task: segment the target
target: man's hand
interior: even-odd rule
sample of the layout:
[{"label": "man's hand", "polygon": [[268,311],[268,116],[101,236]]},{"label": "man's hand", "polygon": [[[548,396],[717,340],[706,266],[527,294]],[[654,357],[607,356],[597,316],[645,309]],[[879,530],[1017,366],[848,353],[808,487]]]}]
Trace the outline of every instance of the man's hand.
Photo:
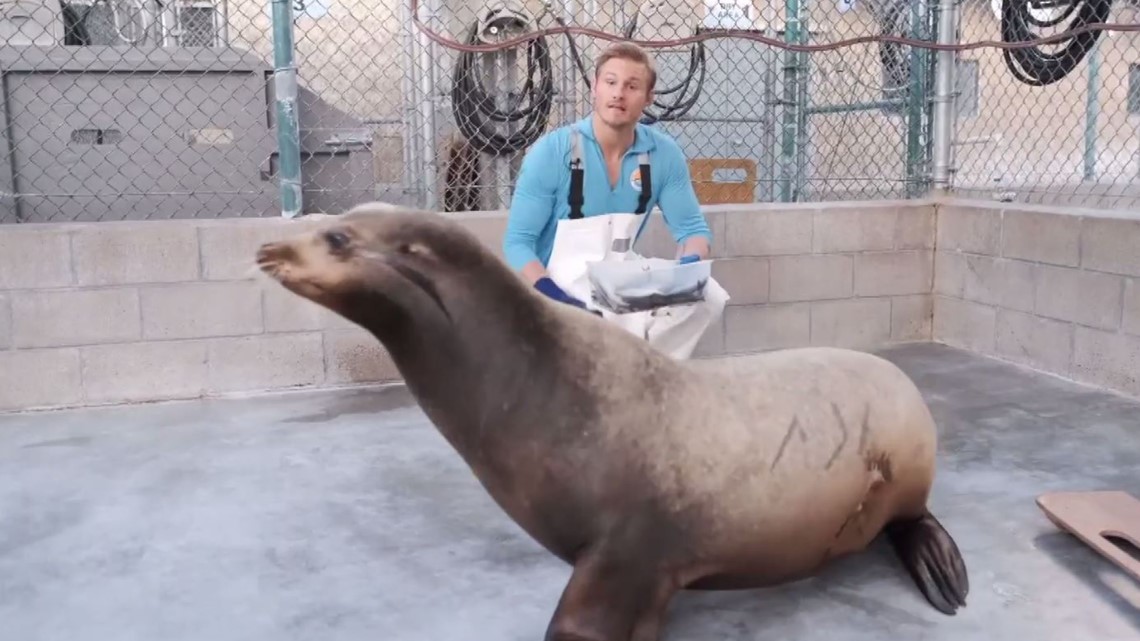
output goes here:
[{"label": "man's hand", "polygon": [[523,266],[519,273],[525,281],[532,285],[537,285],[538,280],[548,276],[547,271],[540,261],[533,260]]},{"label": "man's hand", "polygon": [[535,283],[535,288],[548,297],[556,301],[569,304],[586,310],[586,305],[581,301],[565,292],[547,275],[538,279]]},{"label": "man's hand", "polygon": [[677,254],[679,264],[685,264],[707,259],[710,252],[708,242],[706,238],[702,236],[694,236],[678,247]]}]

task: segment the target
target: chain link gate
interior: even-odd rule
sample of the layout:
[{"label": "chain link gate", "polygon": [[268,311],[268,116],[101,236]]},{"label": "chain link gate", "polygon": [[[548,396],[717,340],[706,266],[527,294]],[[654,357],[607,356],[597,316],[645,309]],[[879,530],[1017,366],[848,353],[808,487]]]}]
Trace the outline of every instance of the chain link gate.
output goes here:
[{"label": "chain link gate", "polygon": [[[1062,32],[1089,22],[1110,24],[1089,52],[1079,51],[1063,77],[1037,87],[1015,64],[1045,64],[1003,45],[1002,0],[747,0],[478,0],[4,0],[0,23],[5,129],[0,222],[22,222],[271,216],[339,210],[372,199],[450,211],[506,208],[521,156],[539,134],[589,114],[594,59],[615,37],[645,41],[658,66],[657,98],[644,120],[673,134],[687,155],[698,196],[704,204],[914,198],[946,186],[952,194],[989,199],[1127,207],[1137,203],[1140,167],[1140,13],[1136,0],[1014,0],[1029,26],[1004,34],[1014,40]],[[1023,47],[1030,54],[1067,44]],[[938,36],[946,15],[953,18],[949,32]],[[953,74],[939,74],[953,60]]]}]

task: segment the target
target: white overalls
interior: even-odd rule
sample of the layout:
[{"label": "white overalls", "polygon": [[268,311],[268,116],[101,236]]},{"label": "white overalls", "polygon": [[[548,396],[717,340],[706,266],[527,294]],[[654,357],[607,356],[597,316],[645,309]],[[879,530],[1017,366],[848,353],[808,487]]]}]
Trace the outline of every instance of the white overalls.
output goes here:
[{"label": "white overalls", "polygon": [[[568,219],[559,220],[547,271],[552,280],[568,294],[584,302],[590,310],[600,311],[604,318],[643,338],[660,350],[677,359],[687,359],[709,326],[720,317],[729,298],[728,293],[711,277],[709,261],[680,265],[677,261],[642,257],[631,250],[647,214],[646,210],[652,192],[648,153],[638,154],[642,193],[635,213],[616,213],[584,217],[581,210],[584,199],[584,170],[579,132],[571,127],[571,185],[569,195],[570,214]],[[631,311],[615,311],[602,301],[612,302],[615,289],[620,298],[623,286],[611,281],[608,287],[598,287],[603,278],[615,274],[626,281],[625,291],[645,301]],[[609,261],[626,263],[612,266]]]}]

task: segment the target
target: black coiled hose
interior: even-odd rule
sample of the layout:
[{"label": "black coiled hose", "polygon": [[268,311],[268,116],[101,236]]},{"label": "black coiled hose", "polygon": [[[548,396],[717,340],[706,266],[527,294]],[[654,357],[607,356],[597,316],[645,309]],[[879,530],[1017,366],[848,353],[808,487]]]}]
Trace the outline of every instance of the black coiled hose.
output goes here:
[{"label": "black coiled hose", "polygon": [[[647,105],[639,122],[645,124],[652,124],[657,122],[677,120],[689,112],[699,98],[704,81],[706,60],[703,41],[699,41],[690,48],[689,70],[684,79],[676,86],[664,89],[655,89],[655,99],[652,104],[663,111],[654,114]],[[583,64],[572,35],[567,34],[571,54],[588,89],[592,87],[591,76]],[[636,13],[622,32],[627,39],[632,39],[637,23]],[[679,92],[681,97],[673,104],[666,104],[660,100],[660,96],[668,95]],[[692,83],[694,76],[698,77],[691,96],[684,98]],[[566,26],[564,21],[556,17],[555,20],[562,26]]]},{"label": "black coiled hose", "polygon": [[[458,128],[473,147],[481,152],[499,156],[510,155],[531,145],[544,132],[552,107],[554,90],[551,59],[546,39],[540,37],[527,42],[527,80],[519,96],[511,101],[505,110],[499,110],[480,82],[476,52],[462,52],[453,73],[452,92],[452,109]],[[692,109],[700,95],[705,75],[705,49],[702,41],[691,47],[688,73],[677,86],[655,90],[656,98],[651,105],[662,111],[656,113],[648,107],[643,110],[642,123],[649,124],[681,118]],[[584,65],[572,36],[567,33],[572,57],[587,86],[591,88],[591,77]],[[505,135],[499,132],[495,123],[524,122],[513,134]],[[476,44],[478,26],[477,22],[469,29],[467,44]],[[636,16],[624,30],[627,38],[631,38],[636,26]],[[673,104],[664,103],[661,98],[676,93],[680,96]],[[560,25],[565,26],[564,20],[554,17]],[[537,85],[534,77],[537,70],[539,77]]]},{"label": "black coiled hose", "polygon": [[[1013,76],[1023,83],[1033,86],[1045,86],[1063,79],[1081,62],[1101,35],[1102,31],[1098,29],[1071,36],[1062,50],[1052,53],[1043,52],[1040,47],[1004,49],[1003,56]],[[1003,41],[1011,43],[1031,41],[1036,37],[1029,27],[1054,27],[1077,13],[1069,28],[1077,28],[1094,23],[1108,23],[1113,0],[1059,0],[1058,5],[1068,5],[1064,12],[1054,20],[1038,21],[1029,12],[1029,0],[1004,0],[1002,4],[1001,31]]]},{"label": "black coiled hose", "polygon": [[[551,59],[546,40],[542,37],[529,41],[526,48],[527,62],[527,79],[520,95],[509,102],[504,111],[497,108],[492,97],[485,92],[479,77],[478,53],[463,51],[453,72],[452,95],[452,109],[457,125],[470,144],[480,152],[498,156],[510,155],[531,145],[545,130],[552,106],[554,89]],[[521,121],[521,126],[508,136],[500,133],[495,123],[516,123]],[[470,29],[467,44],[476,44],[478,23]],[[536,70],[539,75],[537,86],[535,79]]]},{"label": "black coiled hose", "polygon": [[[643,116],[640,121],[644,124],[651,124],[661,121],[671,121],[683,117],[695,104],[700,95],[705,75],[705,49],[703,40],[693,44],[690,49],[689,69],[683,80],[676,86],[664,89],[655,89],[655,99],[652,105],[658,107],[662,112],[655,114],[647,106],[643,111]],[[635,14],[624,30],[625,37],[632,39],[637,23],[638,14]],[[679,97],[675,104],[669,105],[662,102],[660,96],[669,95],[680,91]],[[684,98],[694,77],[700,73],[691,96]]]}]

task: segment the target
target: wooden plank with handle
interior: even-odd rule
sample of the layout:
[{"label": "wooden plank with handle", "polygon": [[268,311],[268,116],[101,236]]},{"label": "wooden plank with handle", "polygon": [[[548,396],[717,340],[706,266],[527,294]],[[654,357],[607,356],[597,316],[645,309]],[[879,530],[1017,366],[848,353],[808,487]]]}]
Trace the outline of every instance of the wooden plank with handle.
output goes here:
[{"label": "wooden plank with handle", "polygon": [[1140,501],[1127,492],[1113,490],[1109,491],[1053,492],[1040,495],[1036,500],[1037,505],[1055,525],[1073,534],[1140,582],[1140,562],[1106,537],[1114,537],[1128,542],[1140,549]]}]

